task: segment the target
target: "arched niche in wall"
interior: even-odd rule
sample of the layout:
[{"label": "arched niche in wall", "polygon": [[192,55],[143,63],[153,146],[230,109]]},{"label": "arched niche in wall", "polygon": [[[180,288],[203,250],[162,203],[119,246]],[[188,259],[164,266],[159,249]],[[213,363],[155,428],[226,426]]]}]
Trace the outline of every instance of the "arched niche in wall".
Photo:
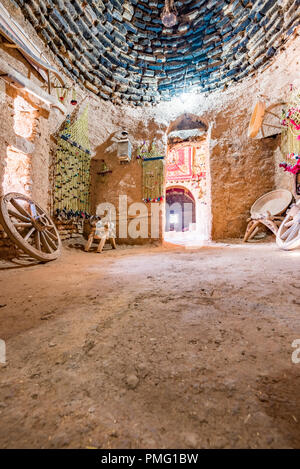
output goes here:
[{"label": "arched niche in wall", "polygon": [[169,124],[167,132],[168,143],[190,139],[202,137],[206,137],[206,135],[208,128],[207,124],[198,116],[194,114],[188,113],[182,114]]}]

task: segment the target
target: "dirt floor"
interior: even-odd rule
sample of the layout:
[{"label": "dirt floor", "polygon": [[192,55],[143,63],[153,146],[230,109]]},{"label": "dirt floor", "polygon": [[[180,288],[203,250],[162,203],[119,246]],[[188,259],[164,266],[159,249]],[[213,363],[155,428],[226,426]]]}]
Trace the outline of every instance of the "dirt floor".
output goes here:
[{"label": "dirt floor", "polygon": [[288,253],[279,251],[274,244],[266,243],[257,245],[225,244],[200,249],[143,247],[124,248],[99,254],[82,252],[80,246],[67,244],[60,260],[44,265],[32,265],[27,267],[4,263],[0,264],[0,337],[6,341],[8,364],[0,366],[0,448],[28,447],[33,448],[262,448],[300,448],[300,364],[292,363],[292,342],[300,337],[300,250]]}]

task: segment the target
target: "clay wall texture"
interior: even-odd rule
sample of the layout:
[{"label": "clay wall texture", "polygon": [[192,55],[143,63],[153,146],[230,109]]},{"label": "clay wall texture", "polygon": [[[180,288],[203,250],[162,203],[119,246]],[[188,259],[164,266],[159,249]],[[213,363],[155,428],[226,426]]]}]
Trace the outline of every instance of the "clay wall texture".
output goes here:
[{"label": "clay wall texture", "polygon": [[[249,209],[256,199],[268,191],[278,188],[293,189],[293,177],[278,169],[278,163],[281,159],[280,148],[280,136],[271,136],[252,140],[247,137],[247,130],[253,108],[258,99],[262,99],[266,101],[267,106],[282,101],[286,102],[289,96],[291,82],[296,87],[300,88],[300,59],[299,54],[300,38],[296,35],[268,68],[254,78],[245,79],[242,84],[238,84],[220,93],[213,93],[205,95],[187,96],[185,100],[176,100],[172,103],[162,103],[155,108],[156,120],[167,122],[174,121],[185,112],[199,116],[209,129],[210,137],[209,157],[210,161],[211,186],[212,222],[212,239],[221,239],[243,236],[246,226],[246,220],[249,215]],[[266,135],[273,133],[269,131]]]},{"label": "clay wall texture", "polygon": [[[143,107],[117,106],[77,87],[79,105],[86,98],[82,106],[89,102],[89,124],[90,138],[93,151],[91,166],[92,176],[91,180],[92,210],[101,202],[117,203],[119,195],[127,195],[129,203],[142,201],[142,167],[136,159],[137,147],[145,141],[150,145],[152,141],[160,142],[161,146],[166,146],[166,131],[170,124],[186,112],[196,115],[207,125],[209,138],[209,152],[211,183],[212,229],[212,239],[221,239],[242,236],[245,229],[250,206],[262,194],[277,187],[292,187],[292,178],[276,168],[280,157],[279,148],[280,140],[277,136],[251,140],[247,136],[247,128],[255,102],[263,95],[268,104],[287,99],[290,83],[300,87],[300,77],[299,54],[300,40],[298,36],[292,38],[286,47],[263,72],[227,89],[209,94],[195,95],[188,97],[186,102],[177,98],[169,102],[163,102],[153,107],[149,106]],[[0,79],[0,192],[3,188],[7,147],[14,146],[30,156],[32,171],[32,195],[43,207],[51,207],[51,163],[55,149],[55,141],[50,138],[63,122],[65,117],[59,111],[47,109],[39,102],[27,97],[35,110],[35,135],[32,140],[16,136],[14,129],[14,100],[18,93]],[[133,158],[129,164],[120,164],[116,157],[116,147],[112,140],[113,136],[122,129],[127,129],[133,146]],[[30,70],[30,78],[42,87],[43,84],[38,76],[17,51],[4,48],[0,43],[0,55],[18,70],[27,76]],[[43,47],[41,42],[31,26],[18,11],[16,19],[27,31],[38,46]],[[102,158],[113,172],[104,177],[96,174],[100,169]],[[11,3],[5,0],[3,5],[8,8]],[[47,51],[53,62],[55,58]],[[68,112],[73,108],[68,105]]]},{"label": "clay wall texture", "polygon": [[[143,113],[140,110],[128,108],[126,113],[119,114],[117,109],[112,106],[102,102],[98,107],[96,114],[93,109],[92,114],[95,118],[91,118],[91,138],[95,141],[94,148],[94,155],[91,162],[91,202],[92,212],[95,213],[97,206],[101,203],[109,202],[116,207],[117,217],[124,218],[124,213],[119,213],[119,196],[127,196],[128,207],[135,202],[142,203],[143,196],[142,177],[142,167],[141,160],[136,159],[138,147],[145,141],[149,147],[154,142],[159,142],[164,151],[166,127],[162,124],[156,124],[151,115],[146,109]],[[117,157],[117,145],[114,139],[115,135],[123,128],[127,131],[133,148],[132,155],[132,160],[128,163],[120,163]],[[150,240],[150,231],[149,232],[149,239],[132,239],[129,237],[119,239],[120,242],[137,243],[146,242]],[[103,176],[98,174],[102,169],[102,159],[112,172]],[[150,204],[145,204],[150,216]],[[150,217],[147,225],[150,230]]]}]

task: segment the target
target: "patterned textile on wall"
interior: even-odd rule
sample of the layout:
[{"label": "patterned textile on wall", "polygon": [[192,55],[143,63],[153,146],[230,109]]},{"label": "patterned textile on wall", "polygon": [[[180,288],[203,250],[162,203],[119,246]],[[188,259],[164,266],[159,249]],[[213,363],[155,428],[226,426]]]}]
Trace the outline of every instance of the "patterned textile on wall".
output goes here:
[{"label": "patterned textile on wall", "polygon": [[172,149],[169,152],[167,156],[167,177],[166,175],[167,182],[198,180],[206,176],[206,162],[207,144],[206,141],[197,145],[181,147],[181,148],[176,147]]},{"label": "patterned textile on wall", "polygon": [[142,164],[143,168],[143,198],[144,202],[158,202],[163,199],[164,187],[164,164],[163,159],[159,158],[160,159],[145,159]]},{"label": "patterned textile on wall", "polygon": [[69,116],[67,117],[66,124],[59,136],[56,154],[55,181],[54,204],[54,210],[64,210],[62,209],[84,212],[89,212],[90,206],[90,147],[88,131],[88,105],[86,107],[77,120],[71,125]]},{"label": "patterned textile on wall", "polygon": [[205,178],[206,176],[206,165],[207,151],[208,151],[207,147],[207,143],[205,140],[199,147],[195,147],[193,148],[194,152],[193,171],[193,177],[191,177],[195,180],[199,180],[201,178]]},{"label": "patterned textile on wall", "polygon": [[297,175],[300,171],[300,90],[294,90],[292,86],[290,100],[286,110],[283,110],[281,123],[282,127],[281,150],[283,154],[284,161],[279,166],[284,168],[284,170]]},{"label": "patterned textile on wall", "polygon": [[177,149],[175,148],[168,153],[167,158],[167,169],[166,167],[167,175],[167,181],[174,181],[174,180],[178,181],[191,180],[193,175],[192,168],[192,147],[184,147]]}]

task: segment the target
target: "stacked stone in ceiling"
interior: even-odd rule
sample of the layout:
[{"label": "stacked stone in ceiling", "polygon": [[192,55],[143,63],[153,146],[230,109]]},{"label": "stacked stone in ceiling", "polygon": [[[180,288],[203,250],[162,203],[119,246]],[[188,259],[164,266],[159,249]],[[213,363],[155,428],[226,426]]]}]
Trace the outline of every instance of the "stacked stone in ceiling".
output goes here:
[{"label": "stacked stone in ceiling", "polygon": [[300,23],[300,0],[179,0],[174,2],[178,12],[178,24],[170,29],[163,27],[160,17],[164,4],[164,0],[11,0],[21,8],[23,13],[53,52],[69,76],[103,98],[117,103],[126,102],[141,104],[170,98],[185,91],[195,90],[199,92],[212,91],[238,81],[264,67]]}]

